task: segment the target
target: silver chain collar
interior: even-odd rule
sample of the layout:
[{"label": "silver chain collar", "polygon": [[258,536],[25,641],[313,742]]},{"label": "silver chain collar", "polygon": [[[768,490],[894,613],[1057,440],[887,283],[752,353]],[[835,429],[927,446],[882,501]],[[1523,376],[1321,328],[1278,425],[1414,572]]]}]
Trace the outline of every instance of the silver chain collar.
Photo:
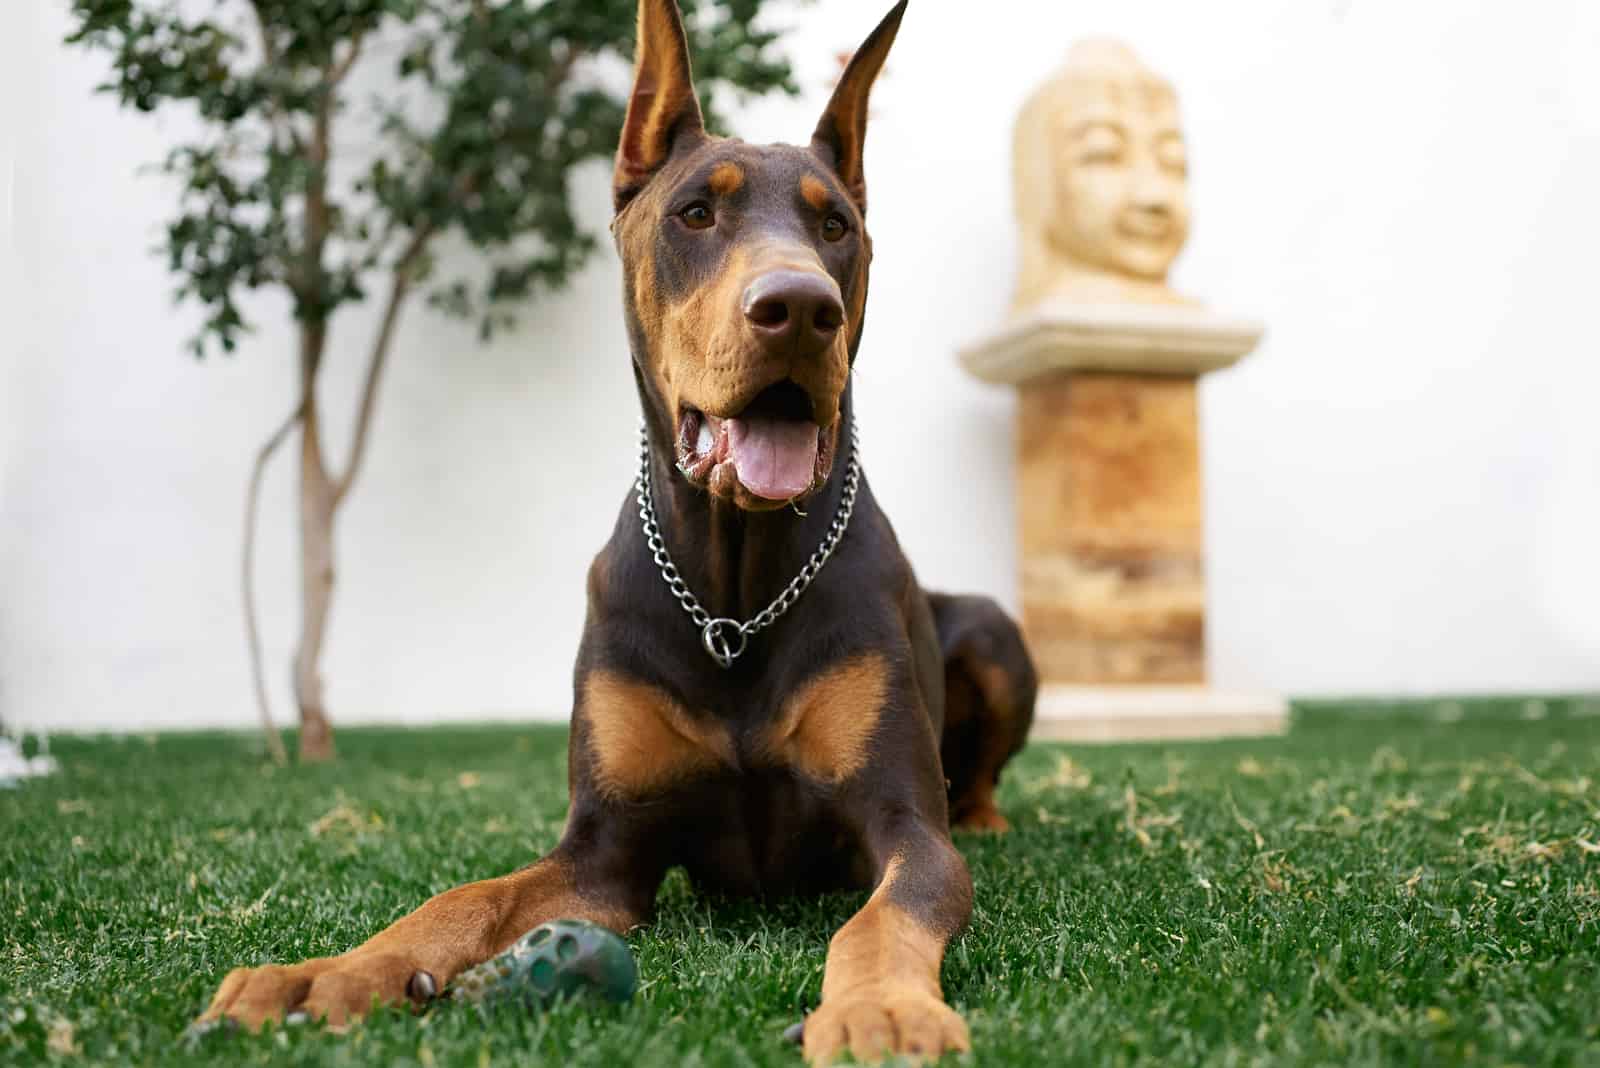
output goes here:
[{"label": "silver chain collar", "polygon": [[734,619],[712,617],[691,592],[672,561],[658,525],[651,494],[650,451],[647,429],[641,424],[639,469],[635,484],[643,533],[661,576],[696,626],[700,627],[703,648],[720,667],[727,669],[746,650],[750,637],[773,624],[792,607],[828,561],[849,526],[860,482],[859,441],[853,417],[849,426],[850,450],[839,507],[825,537],[796,577],[792,579],[778,597],[752,619],[742,623]]}]

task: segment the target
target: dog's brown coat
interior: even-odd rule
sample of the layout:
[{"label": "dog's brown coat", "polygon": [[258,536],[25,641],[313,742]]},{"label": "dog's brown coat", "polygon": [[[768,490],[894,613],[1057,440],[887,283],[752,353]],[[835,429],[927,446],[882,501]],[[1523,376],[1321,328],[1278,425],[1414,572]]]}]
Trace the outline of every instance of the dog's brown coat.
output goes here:
[{"label": "dog's brown coat", "polygon": [[[420,971],[438,988],[539,922],[560,916],[586,917],[621,931],[645,919],[668,867],[681,864],[697,882],[754,894],[854,886],[872,894],[831,941],[820,1006],[807,1022],[804,1053],[814,1061],[966,1049],[967,1028],[943,999],[938,976],[945,946],[972,912],[972,880],[950,837],[950,815],[979,826],[999,822],[991,794],[1001,766],[1025,736],[1032,710],[1033,672],[1015,626],[988,601],[925,594],[863,477],[849,530],[803,597],[750,641],[747,653],[726,670],[711,661],[644,541],[631,494],[588,578],[589,609],[574,675],[569,818],[554,851],[523,871],[448,891],[343,956],[230,972],[205,1015],[255,1025],[298,1009],[340,1026],[373,1002],[405,1002]],[[809,146],[750,146],[705,132],[690,79],[686,39],[673,0],[640,0],[639,66],[615,166],[613,231],[624,267],[624,308],[660,526],[684,581],[716,616],[750,619],[809,561],[844,497],[842,463],[818,478],[802,508],[758,511],[747,494],[711,492],[676,471],[675,439],[684,405],[718,417],[736,417],[773,386],[804,392],[819,433],[819,458],[839,448],[852,416],[851,370],[862,338],[871,242],[866,230],[863,152],[868,93],[899,27],[902,1],[852,58]],[[777,267],[810,274],[809,284],[836,288],[845,323],[804,354],[753,342],[740,300],[751,279]]]}]

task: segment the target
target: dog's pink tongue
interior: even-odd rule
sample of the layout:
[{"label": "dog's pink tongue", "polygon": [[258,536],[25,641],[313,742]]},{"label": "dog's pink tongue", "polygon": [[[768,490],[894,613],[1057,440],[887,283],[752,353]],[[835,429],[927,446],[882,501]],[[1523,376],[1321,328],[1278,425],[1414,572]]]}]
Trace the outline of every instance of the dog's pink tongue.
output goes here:
[{"label": "dog's pink tongue", "polygon": [[783,420],[763,417],[729,418],[726,423],[730,453],[740,481],[750,492],[767,499],[786,500],[795,497],[809,489],[814,478],[818,451],[818,427],[809,421]]}]

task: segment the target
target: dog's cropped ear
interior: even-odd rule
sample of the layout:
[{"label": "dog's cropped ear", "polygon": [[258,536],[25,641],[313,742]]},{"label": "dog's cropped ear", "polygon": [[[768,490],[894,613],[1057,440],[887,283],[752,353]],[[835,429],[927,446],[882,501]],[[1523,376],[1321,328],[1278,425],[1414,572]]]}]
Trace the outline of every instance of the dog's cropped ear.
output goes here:
[{"label": "dog's cropped ear", "polygon": [[846,67],[813,137],[813,148],[833,165],[846,188],[861,210],[865,212],[866,198],[863,156],[870,92],[894,41],[907,5],[907,0],[900,0],[857,50]]},{"label": "dog's cropped ear", "polygon": [[665,162],[681,140],[704,138],[703,118],[693,86],[686,35],[676,0],[639,0],[635,78],[619,144],[613,182],[614,207],[619,212]]}]

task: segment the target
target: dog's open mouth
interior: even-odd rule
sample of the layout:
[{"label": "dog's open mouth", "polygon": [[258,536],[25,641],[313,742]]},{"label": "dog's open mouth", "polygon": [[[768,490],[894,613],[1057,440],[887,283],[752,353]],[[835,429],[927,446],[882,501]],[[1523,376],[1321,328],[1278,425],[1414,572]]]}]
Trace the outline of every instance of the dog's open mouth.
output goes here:
[{"label": "dog's open mouth", "polygon": [[780,503],[804,496],[826,480],[832,464],[833,435],[814,421],[812,400],[805,390],[790,379],[766,388],[736,415],[722,418],[686,406],[679,415],[677,442],[678,467],[687,478],[720,496],[733,497],[740,486],[756,498]]}]

